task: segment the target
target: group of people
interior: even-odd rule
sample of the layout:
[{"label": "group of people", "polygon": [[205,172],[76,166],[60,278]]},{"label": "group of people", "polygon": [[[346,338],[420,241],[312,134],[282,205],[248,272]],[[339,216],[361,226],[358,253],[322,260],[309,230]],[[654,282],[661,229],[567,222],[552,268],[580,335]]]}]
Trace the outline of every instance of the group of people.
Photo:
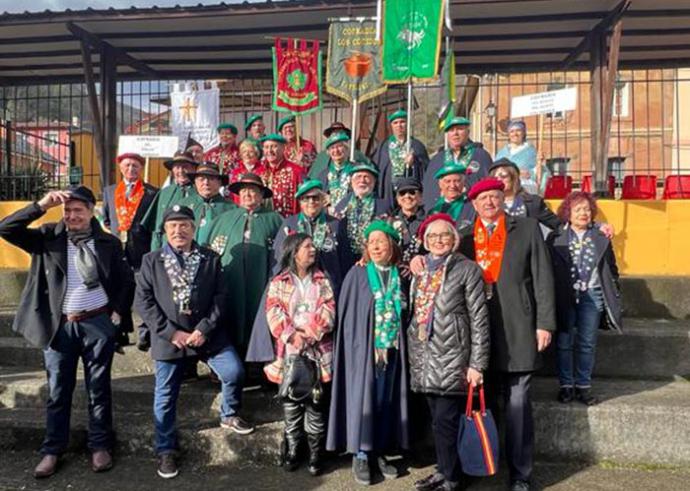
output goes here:
[{"label": "group of people", "polygon": [[[308,140],[296,137],[294,116],[280,120],[276,133],[266,134],[261,115],[248,118],[245,139],[237,145],[237,127],[228,123],[219,125],[220,145],[205,152],[195,140],[166,164],[171,183],[159,190],[142,181],[143,157],[124,153],[116,159],[123,179],[104,190],[102,222],[96,219],[94,194],[83,185],[52,193],[0,221],[0,237],[32,254],[31,272],[14,321],[14,329],[43,350],[48,378],[47,429],[35,477],[52,476],[68,443],[70,413],[78,360],[82,358],[89,403],[89,445],[94,472],[111,469],[113,436],[110,368],[115,354],[134,329],[132,311],[138,313],[137,345],[155,360],[154,419],[158,474],[165,479],[177,476],[176,402],[186,370],[200,360],[208,365],[221,386],[220,426],[243,436],[255,430],[240,414],[246,363],[262,363],[266,380],[277,384],[285,422],[282,464],[289,472],[300,466],[304,444],[308,449],[308,472],[321,473],[327,450],[350,452],[355,482],[368,485],[376,469],[389,479],[400,472],[386,457],[411,447],[411,428],[430,418],[438,470],[414,485],[419,490],[452,490],[461,487],[462,471],[457,451],[458,428],[469,386],[485,385],[492,408],[502,406],[505,422],[505,452],[512,491],[529,489],[533,465],[534,434],[530,387],[542,353],[556,336],[560,402],[597,403],[590,387],[599,325],[621,329],[619,275],[611,245],[612,227],[596,221],[596,201],[587,193],[573,192],[554,214],[528,186],[538,189],[540,177],[514,161],[524,150],[524,122],[511,122],[511,148],[495,162],[481,144],[470,139],[470,120],[456,116],[445,125],[447,145],[430,159],[423,144],[413,137],[407,146],[407,113],[398,110],[389,117],[391,137],[380,144],[371,160],[358,151],[350,162],[351,132],[340,122],[327,128],[322,153]],[[31,229],[30,224],[58,205],[63,205],[63,219]]]}]

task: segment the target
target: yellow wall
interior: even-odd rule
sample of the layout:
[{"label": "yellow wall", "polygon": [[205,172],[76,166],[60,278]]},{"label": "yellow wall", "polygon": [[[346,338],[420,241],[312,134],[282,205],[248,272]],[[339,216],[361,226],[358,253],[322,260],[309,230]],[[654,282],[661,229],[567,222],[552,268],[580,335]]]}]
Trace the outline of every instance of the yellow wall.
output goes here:
[{"label": "yellow wall", "polygon": [[[688,251],[690,247],[690,200],[667,201],[600,201],[598,221],[611,223],[615,228],[614,246],[619,267],[623,275],[690,276],[690,261]],[[29,255],[1,240],[0,245],[0,268],[29,268]],[[0,202],[0,219],[27,204],[22,202]],[[53,208],[37,223],[60,220],[61,208]],[[549,205],[554,209],[558,206],[559,201],[548,201]]]}]

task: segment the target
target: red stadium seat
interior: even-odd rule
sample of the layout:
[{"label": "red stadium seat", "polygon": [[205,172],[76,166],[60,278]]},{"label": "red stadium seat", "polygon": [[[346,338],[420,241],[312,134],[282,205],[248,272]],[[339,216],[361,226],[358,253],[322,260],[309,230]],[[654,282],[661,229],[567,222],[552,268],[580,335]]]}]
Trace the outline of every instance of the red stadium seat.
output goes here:
[{"label": "red stadium seat", "polygon": [[[581,185],[581,191],[589,193],[593,192],[592,191],[592,175],[586,175],[583,179]],[[615,178],[612,174],[608,178],[608,192],[611,197],[615,197]]]},{"label": "red stadium seat", "polygon": [[663,199],[690,199],[690,175],[672,175],[666,177],[663,195]]},{"label": "red stadium seat", "polygon": [[544,199],[562,199],[572,192],[573,181],[571,176],[554,175],[549,178],[547,182],[544,194]]},{"label": "red stadium seat", "polygon": [[639,200],[656,199],[656,183],[657,179],[655,175],[629,175],[624,177],[622,192],[622,199]]}]

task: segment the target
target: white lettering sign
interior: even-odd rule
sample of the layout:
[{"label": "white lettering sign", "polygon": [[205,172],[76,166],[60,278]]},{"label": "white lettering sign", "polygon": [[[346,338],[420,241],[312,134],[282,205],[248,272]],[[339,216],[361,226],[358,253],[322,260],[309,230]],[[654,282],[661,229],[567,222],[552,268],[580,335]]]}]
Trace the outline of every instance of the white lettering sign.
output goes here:
[{"label": "white lettering sign", "polygon": [[118,155],[125,153],[136,153],[146,158],[172,158],[177,150],[179,145],[179,140],[177,136],[158,136],[136,135],[124,135],[119,137],[118,151]]},{"label": "white lettering sign", "polygon": [[540,114],[552,113],[575,110],[577,105],[577,87],[572,87],[564,89],[538,93],[515,97],[511,100],[511,118],[525,117]]}]

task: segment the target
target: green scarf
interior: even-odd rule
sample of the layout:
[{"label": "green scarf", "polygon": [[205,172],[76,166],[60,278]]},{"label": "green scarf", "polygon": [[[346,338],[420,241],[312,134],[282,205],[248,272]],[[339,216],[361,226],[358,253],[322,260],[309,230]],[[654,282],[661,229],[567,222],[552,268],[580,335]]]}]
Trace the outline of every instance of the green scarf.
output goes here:
[{"label": "green scarf", "polygon": [[449,147],[445,152],[445,156],[444,165],[455,163],[469,169],[470,162],[477,147],[477,145],[473,142],[469,141],[465,146],[461,148],[460,154],[458,158],[455,158],[453,152]]},{"label": "green scarf", "polygon": [[350,170],[353,165],[349,162],[344,163],[339,170],[332,161],[329,163],[327,176],[328,192],[333,206],[337,205],[347,194],[350,189]]},{"label": "green scarf", "polygon": [[362,198],[358,198],[353,194],[347,206],[345,213],[347,220],[347,231],[352,250],[356,254],[362,254],[364,247],[364,231],[371,222],[374,216],[375,208],[375,202],[373,194],[366,196]]},{"label": "green scarf", "polygon": [[399,142],[393,134],[389,138],[389,156],[391,161],[393,172],[393,177],[397,177],[404,176],[406,169],[405,156],[407,152],[405,141]]},{"label": "green scarf", "polygon": [[374,325],[375,349],[382,350],[398,347],[398,338],[401,327],[402,306],[399,274],[396,266],[390,267],[388,280],[385,288],[383,287],[380,274],[374,262],[370,261],[367,265],[368,282],[374,297]]},{"label": "green scarf", "polygon": [[464,195],[459,198],[455,200],[451,203],[447,203],[443,197],[439,198],[432,209],[432,213],[447,213],[452,217],[454,221],[457,221],[461,214],[463,209],[466,202],[466,197]]},{"label": "green scarf", "polygon": [[301,211],[298,215],[298,232],[307,234],[311,236],[314,245],[317,250],[321,250],[324,249],[324,243],[326,238],[328,225],[327,224],[325,212],[322,212],[316,219],[314,227],[312,227],[311,222]]}]

